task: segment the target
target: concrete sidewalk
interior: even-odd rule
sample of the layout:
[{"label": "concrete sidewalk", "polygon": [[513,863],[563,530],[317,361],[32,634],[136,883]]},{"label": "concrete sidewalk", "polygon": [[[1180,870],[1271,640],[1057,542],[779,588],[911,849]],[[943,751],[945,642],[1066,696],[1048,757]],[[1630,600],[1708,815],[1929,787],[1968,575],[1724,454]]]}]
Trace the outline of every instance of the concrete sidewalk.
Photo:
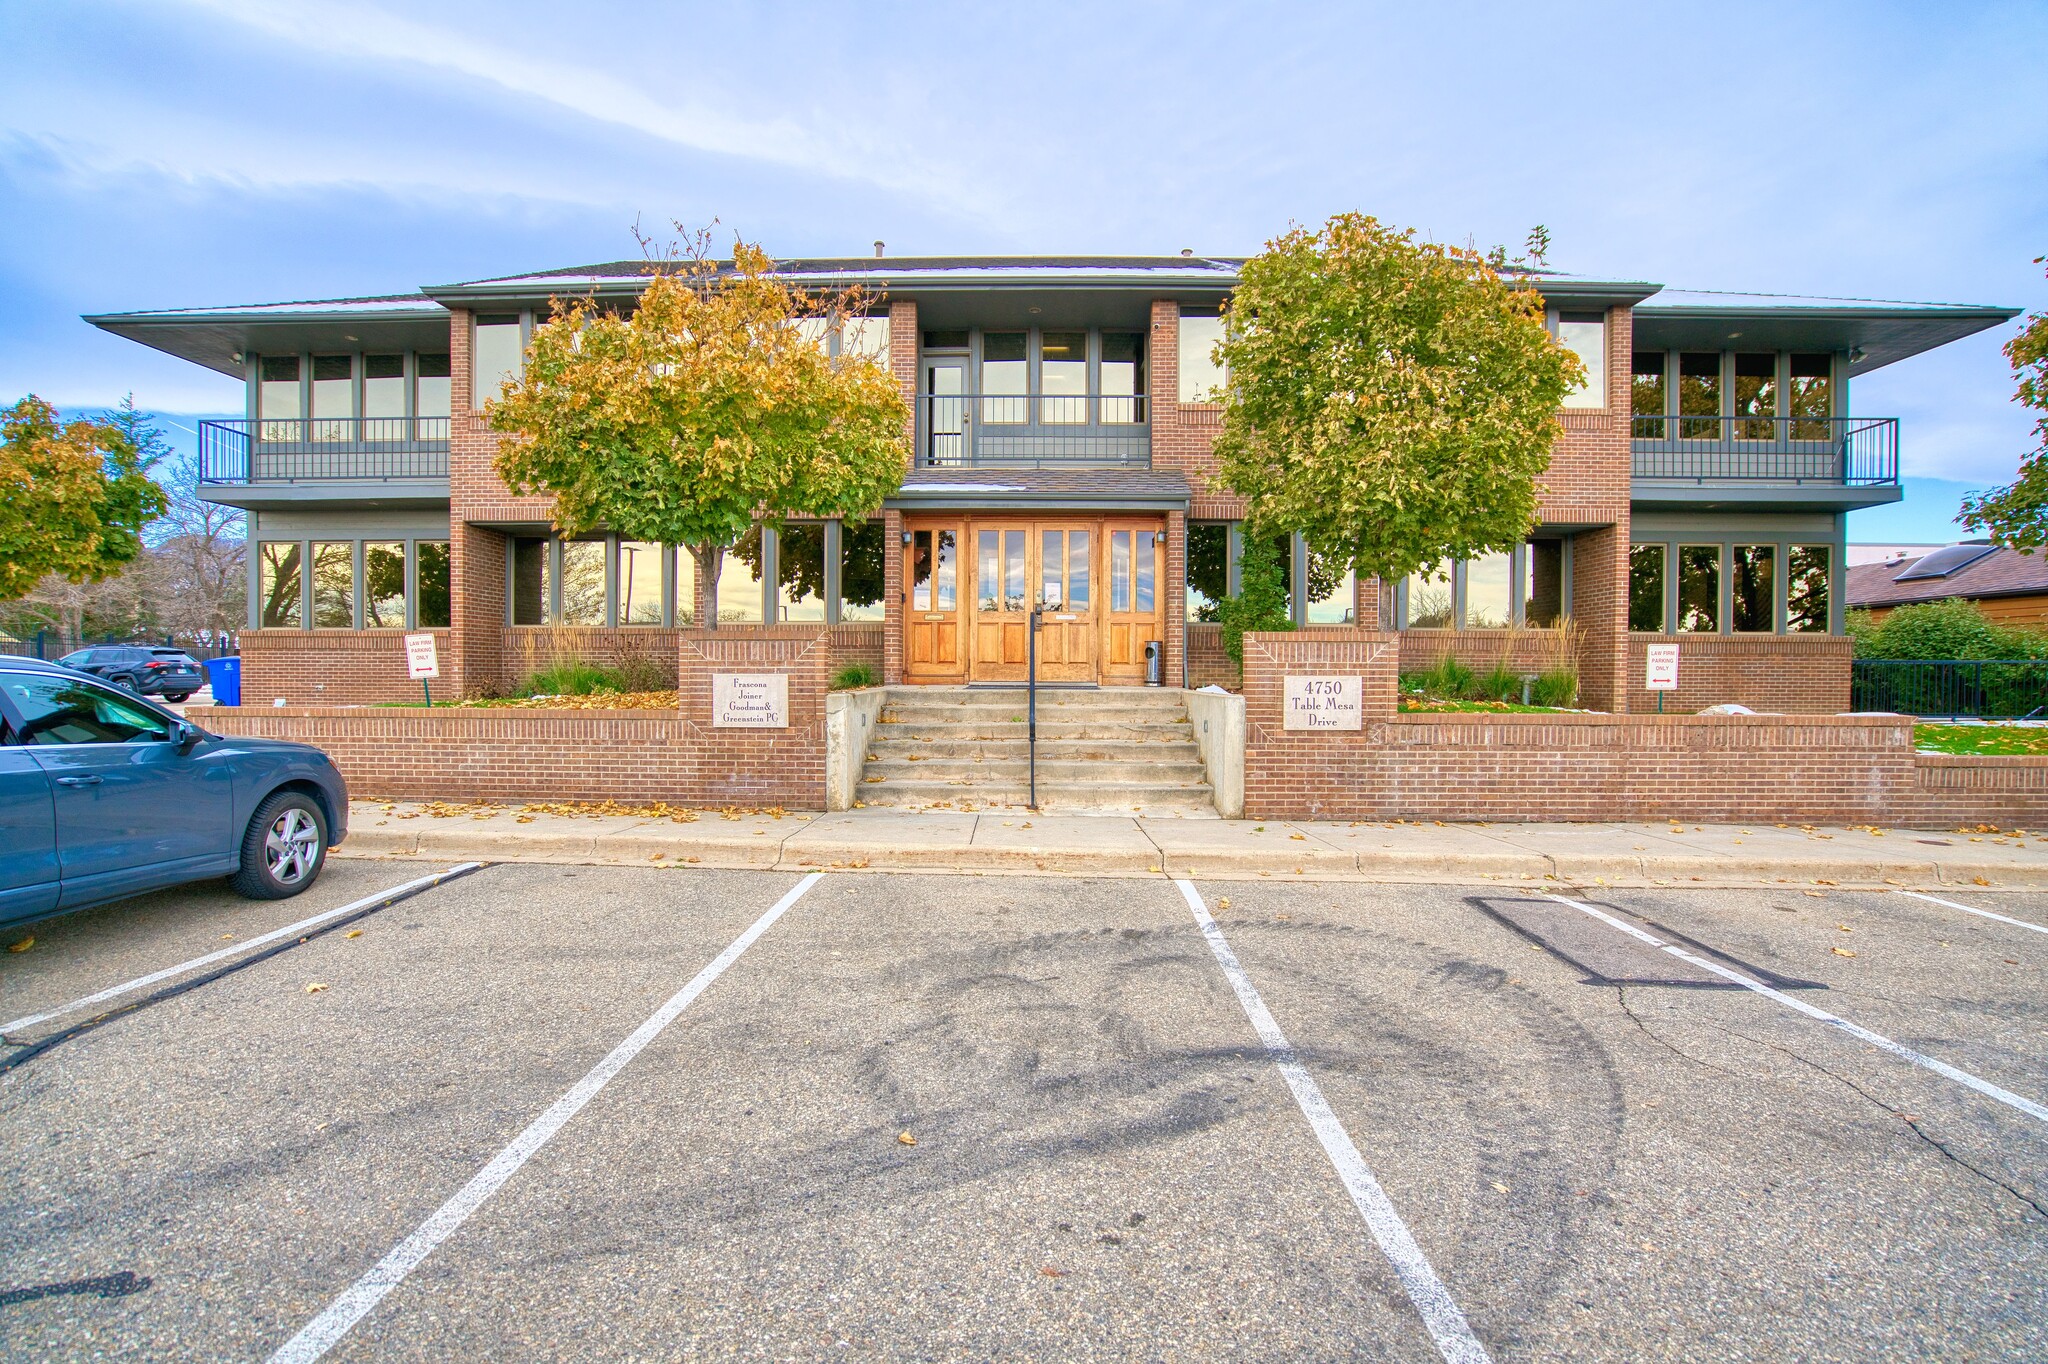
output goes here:
[{"label": "concrete sidewalk", "polygon": [[1442,824],[1192,820],[868,809],[831,814],[730,811],[667,812],[616,806],[535,806],[359,801],[353,805],[345,856],[767,869],[908,870],[969,873],[1126,875],[1483,883],[1518,882],[1628,886],[1712,884],[2007,888],[2048,886],[2048,836],[1774,825],[1588,824]]}]

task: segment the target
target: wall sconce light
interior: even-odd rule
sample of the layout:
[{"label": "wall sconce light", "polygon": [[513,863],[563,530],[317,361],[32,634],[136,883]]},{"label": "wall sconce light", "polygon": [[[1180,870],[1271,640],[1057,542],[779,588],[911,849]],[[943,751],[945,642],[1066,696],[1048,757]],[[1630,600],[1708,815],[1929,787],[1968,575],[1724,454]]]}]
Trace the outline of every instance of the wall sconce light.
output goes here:
[{"label": "wall sconce light", "polygon": [[906,547],[911,545],[913,541],[912,533],[906,530],[902,532],[901,543]]}]

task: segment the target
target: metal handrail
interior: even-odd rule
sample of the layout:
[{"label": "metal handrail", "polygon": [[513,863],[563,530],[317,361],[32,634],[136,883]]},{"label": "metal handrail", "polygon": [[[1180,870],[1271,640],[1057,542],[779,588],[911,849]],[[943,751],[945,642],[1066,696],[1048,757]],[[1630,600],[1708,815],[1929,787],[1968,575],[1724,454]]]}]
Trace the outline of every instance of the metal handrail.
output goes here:
[{"label": "metal handrail", "polygon": [[199,423],[200,482],[221,484],[364,479],[446,477],[450,418],[420,417],[222,419]]},{"label": "metal handrail", "polygon": [[1886,417],[1779,417],[1701,416],[1669,413],[1631,417],[1632,471],[1635,477],[1707,482],[1782,482],[1844,486],[1884,486],[1898,483],[1898,419]]},{"label": "metal handrail", "polygon": [[922,394],[917,394],[918,462],[923,467],[1150,467],[1149,397],[1145,395]]},{"label": "metal handrail", "polygon": [[915,396],[922,414],[935,414],[964,423],[1011,427],[1130,427],[1148,424],[1150,394],[1005,394],[974,392],[947,394],[921,392]]}]

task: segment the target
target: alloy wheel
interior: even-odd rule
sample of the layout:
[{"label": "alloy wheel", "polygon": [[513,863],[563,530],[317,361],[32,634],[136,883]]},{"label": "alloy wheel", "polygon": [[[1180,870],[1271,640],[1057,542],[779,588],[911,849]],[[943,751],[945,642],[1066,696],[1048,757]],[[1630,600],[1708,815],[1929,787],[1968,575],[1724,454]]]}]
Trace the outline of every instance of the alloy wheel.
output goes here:
[{"label": "alloy wheel", "polygon": [[265,860],[270,874],[281,885],[296,885],[309,874],[319,853],[319,832],[316,824],[306,810],[294,807],[285,809],[271,824],[264,839]]}]

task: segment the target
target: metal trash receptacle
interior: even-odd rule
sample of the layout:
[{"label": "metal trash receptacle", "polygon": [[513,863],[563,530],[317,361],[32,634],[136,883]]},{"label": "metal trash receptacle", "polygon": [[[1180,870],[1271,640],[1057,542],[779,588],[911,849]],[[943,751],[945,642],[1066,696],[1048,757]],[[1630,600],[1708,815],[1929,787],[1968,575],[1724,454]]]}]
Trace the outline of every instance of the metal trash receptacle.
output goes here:
[{"label": "metal trash receptacle", "polygon": [[240,706],[240,660],[238,656],[226,656],[204,661],[215,705]]},{"label": "metal trash receptacle", "polygon": [[1163,641],[1148,641],[1145,645],[1145,680],[1147,686],[1160,686],[1163,682]]}]

